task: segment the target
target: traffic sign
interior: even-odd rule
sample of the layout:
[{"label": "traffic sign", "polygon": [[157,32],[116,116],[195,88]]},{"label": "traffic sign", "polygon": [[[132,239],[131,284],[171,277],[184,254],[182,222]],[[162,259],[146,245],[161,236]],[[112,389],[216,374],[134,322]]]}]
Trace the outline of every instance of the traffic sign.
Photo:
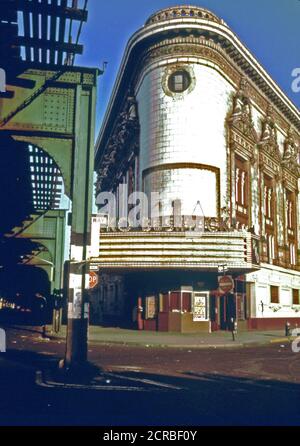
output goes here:
[{"label": "traffic sign", "polygon": [[220,292],[224,294],[233,292],[234,286],[234,282],[232,276],[226,275],[222,276],[219,276],[218,278],[219,288]]},{"label": "traffic sign", "polygon": [[89,289],[91,289],[95,288],[98,284],[98,274],[96,272],[92,271],[90,271],[89,276]]}]

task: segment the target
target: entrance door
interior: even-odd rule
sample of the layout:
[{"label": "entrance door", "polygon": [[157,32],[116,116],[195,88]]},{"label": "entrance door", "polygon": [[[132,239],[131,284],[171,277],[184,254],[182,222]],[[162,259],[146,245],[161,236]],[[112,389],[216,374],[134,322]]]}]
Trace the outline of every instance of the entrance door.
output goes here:
[{"label": "entrance door", "polygon": [[209,308],[209,312],[211,324],[211,331],[217,331],[220,329],[220,325],[219,306],[219,298],[213,295],[211,295],[210,298]]},{"label": "entrance door", "polygon": [[237,319],[236,318],[236,306],[234,296],[233,294],[229,294],[220,297],[220,329],[223,330],[230,330],[230,324],[231,318]]}]

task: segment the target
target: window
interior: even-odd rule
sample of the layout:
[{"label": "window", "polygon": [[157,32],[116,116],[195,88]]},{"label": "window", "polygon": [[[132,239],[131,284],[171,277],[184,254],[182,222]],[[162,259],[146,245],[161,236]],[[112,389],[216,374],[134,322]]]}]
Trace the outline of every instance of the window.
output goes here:
[{"label": "window", "polygon": [[236,201],[237,205],[239,205],[243,207],[247,207],[247,172],[238,167],[236,169]]},{"label": "window", "polygon": [[246,320],[246,295],[242,293],[237,293],[236,296],[236,309],[237,319],[240,320]]},{"label": "window", "polygon": [[181,311],[181,293],[179,292],[171,292],[170,295],[170,311]]},{"label": "window", "polygon": [[186,71],[182,70],[178,70],[173,73],[169,76],[168,85],[169,90],[175,93],[180,93],[188,89],[191,83],[191,79],[190,74]]},{"label": "window", "polygon": [[287,200],[287,226],[289,229],[293,229],[293,202],[289,200]]},{"label": "window", "polygon": [[264,180],[264,191],[262,201],[263,212],[263,216],[265,224],[267,252],[268,262],[271,263],[276,257],[275,253],[276,249],[275,225],[276,213],[275,209],[276,199],[274,185],[274,179],[264,174],[263,182]]},{"label": "window", "polygon": [[161,293],[159,296],[159,311],[162,312],[169,312],[169,293]]},{"label": "window", "polygon": [[275,206],[274,199],[274,192],[273,188],[271,184],[271,180],[269,180],[265,179],[264,198],[264,214],[267,226],[268,225],[272,225],[272,221],[274,218],[274,204]]},{"label": "window", "polygon": [[267,234],[267,245],[268,259],[269,263],[270,261],[275,259],[275,250],[274,239],[274,235],[270,234]]},{"label": "window", "polygon": [[299,305],[299,289],[292,289],[293,305]]},{"label": "window", "polygon": [[286,189],[285,217],[287,236],[288,236],[289,256],[289,261],[290,265],[297,265],[297,223],[296,212],[297,212],[296,203],[297,197],[295,193]]},{"label": "window", "polygon": [[189,312],[189,314],[192,310],[192,293],[190,292],[182,292],[182,311],[185,312]]},{"label": "window", "polygon": [[289,246],[290,263],[292,265],[296,265],[296,254],[295,245],[294,243],[290,243]]},{"label": "window", "polygon": [[293,192],[287,191],[286,196],[286,223],[287,229],[293,231],[296,222],[295,221],[295,201]]},{"label": "window", "polygon": [[249,221],[249,184],[248,186],[249,180],[247,161],[236,158],[235,161],[235,200],[236,218],[238,223],[242,225],[248,225]]},{"label": "window", "polygon": [[279,287],[277,286],[270,286],[271,302],[272,303],[277,303],[278,305],[279,301]]}]

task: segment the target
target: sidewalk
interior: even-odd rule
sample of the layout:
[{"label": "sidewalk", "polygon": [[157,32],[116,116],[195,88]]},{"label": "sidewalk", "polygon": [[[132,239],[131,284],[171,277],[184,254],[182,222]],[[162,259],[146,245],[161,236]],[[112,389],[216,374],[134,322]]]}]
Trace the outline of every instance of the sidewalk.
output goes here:
[{"label": "sidewalk", "polygon": [[[287,342],[290,338],[284,337],[284,330],[266,331],[250,331],[238,333],[234,342],[232,338],[231,332],[221,331],[210,333],[193,333],[189,334],[149,331],[143,331],[133,330],[111,327],[89,326],[89,342],[98,342],[108,344],[139,345],[147,347],[155,346],[158,347],[195,348],[203,348],[234,347],[251,346]],[[51,337],[58,338],[65,338],[66,334],[66,328],[64,325],[58,334],[52,333],[49,326],[47,332]]]}]

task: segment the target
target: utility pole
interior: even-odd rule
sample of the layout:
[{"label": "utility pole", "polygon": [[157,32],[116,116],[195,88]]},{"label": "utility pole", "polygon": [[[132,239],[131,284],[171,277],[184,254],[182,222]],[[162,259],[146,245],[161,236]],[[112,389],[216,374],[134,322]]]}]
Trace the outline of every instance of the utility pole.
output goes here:
[{"label": "utility pole", "polygon": [[67,332],[66,353],[64,363],[65,370],[80,366],[84,366],[87,362],[88,331],[89,311],[89,289],[96,285],[90,282],[90,263],[89,259],[92,257],[98,257],[99,253],[99,241],[101,222],[101,216],[93,215],[91,219],[91,230],[83,250],[83,256],[86,260],[78,261],[71,261],[67,262],[65,274],[69,288],[66,290],[68,297],[68,321]]},{"label": "utility pole", "polygon": [[78,263],[70,261],[67,265],[69,279],[68,300],[68,314],[67,329],[66,350],[64,362],[64,366],[65,370],[77,368],[79,366],[83,366],[87,363],[88,329],[88,324],[89,304],[86,299],[87,291],[87,270],[89,267],[86,262],[78,262]]}]

